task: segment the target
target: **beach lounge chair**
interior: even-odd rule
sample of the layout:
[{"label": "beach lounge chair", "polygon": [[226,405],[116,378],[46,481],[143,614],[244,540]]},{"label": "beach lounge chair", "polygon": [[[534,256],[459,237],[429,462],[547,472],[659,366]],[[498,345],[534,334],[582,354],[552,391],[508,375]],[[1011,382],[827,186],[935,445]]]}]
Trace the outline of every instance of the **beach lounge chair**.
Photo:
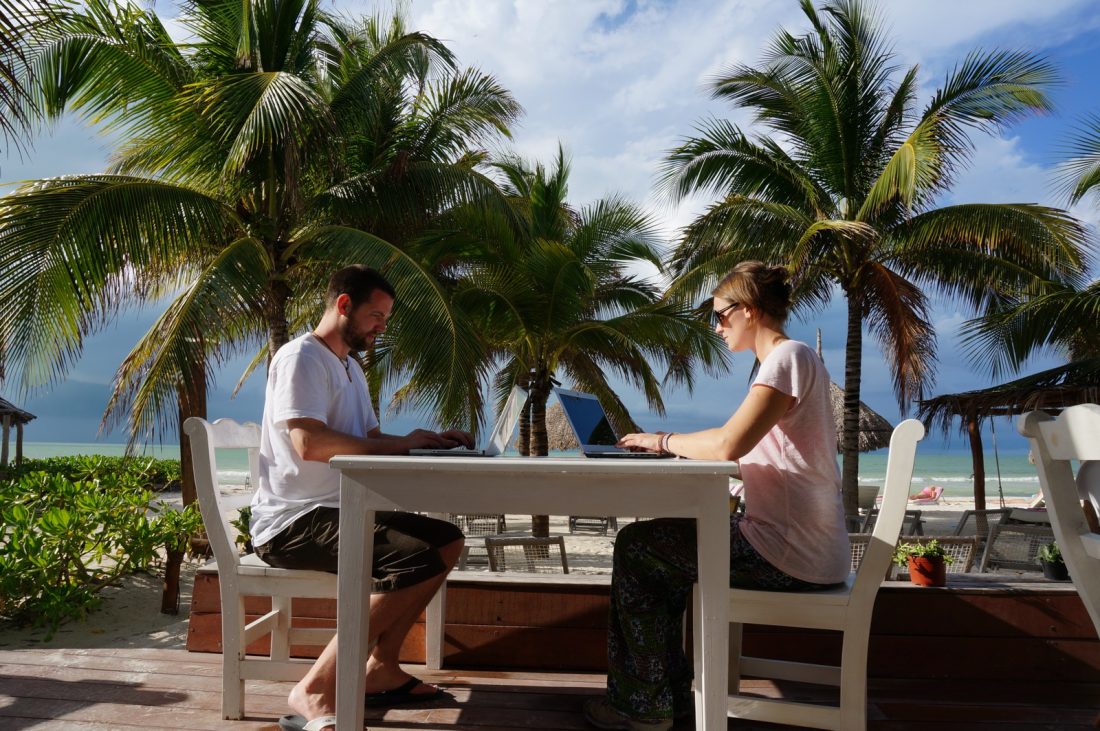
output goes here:
[{"label": "beach lounge chair", "polygon": [[976,556],[982,556],[991,527],[1005,522],[1011,512],[1011,508],[991,508],[989,509],[970,509],[962,512],[953,532],[953,536],[970,536],[976,538],[978,546]]},{"label": "beach lounge chair", "polygon": [[[490,572],[517,571],[531,573],[569,573],[563,536],[541,538],[537,537],[521,537],[487,536],[484,539],[489,561]],[[558,555],[556,559],[551,557],[551,547],[556,547]]]},{"label": "beach lounge chair", "polygon": [[909,497],[910,502],[921,505],[939,504],[944,488],[940,486],[928,486],[921,491]]},{"label": "beach lounge chair", "polygon": [[[922,519],[920,510],[910,509],[906,509],[904,513],[902,530],[902,534],[908,536],[919,535],[923,535],[923,528],[924,524]],[[867,534],[873,532],[879,513],[879,508],[872,508],[863,519],[858,532]]]},{"label": "beach lounge chair", "polygon": [[[809,592],[791,592],[730,589],[730,661],[728,714],[732,717],[817,728],[856,731],[867,728],[867,657],[871,619],[877,593],[891,561],[900,534],[915,458],[916,444],[926,433],[921,422],[911,419],[900,423],[892,433],[880,513],[857,572],[838,588]],[[742,656],[742,624],[752,624],[832,630],[842,633],[841,666],[794,662]],[[840,686],[840,703],[834,706],[745,695],[738,693],[742,676]]]},{"label": "beach lounge chair", "polygon": [[[1100,633],[1100,534],[1091,532],[1081,500],[1085,499],[1093,510],[1100,504],[1100,405],[1084,404],[1065,409],[1057,419],[1042,412],[1032,412],[1024,415],[1017,422],[1018,431],[1028,439],[1035,457],[1040,481],[1055,536],[1072,581],[1096,628]],[[1082,466],[1074,477],[1071,460],[1078,460]]]},{"label": "beach lounge chair", "polygon": [[985,572],[1000,569],[1009,569],[1023,571],[1042,571],[1038,558],[1038,551],[1041,546],[1051,543],[1055,538],[1051,525],[1001,523],[991,527],[980,565],[980,571]]},{"label": "beach lounge chair", "polygon": [[617,517],[613,516],[569,516],[568,521],[569,532],[572,534],[580,530],[586,530],[590,529],[598,532],[602,535],[607,535],[609,529],[618,532]]}]

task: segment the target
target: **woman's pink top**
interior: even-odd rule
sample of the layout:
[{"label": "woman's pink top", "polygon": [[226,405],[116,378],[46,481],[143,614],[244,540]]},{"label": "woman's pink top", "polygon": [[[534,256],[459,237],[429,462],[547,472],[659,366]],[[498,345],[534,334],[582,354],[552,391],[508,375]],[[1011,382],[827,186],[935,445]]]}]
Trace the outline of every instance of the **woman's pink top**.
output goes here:
[{"label": "woman's pink top", "polygon": [[787,340],[776,347],[762,363],[752,387],[769,387],[795,398],[794,405],[749,453],[740,458],[740,469],[745,488],[746,516],[741,525],[745,538],[769,563],[795,578],[814,583],[844,582],[850,571],[850,549],[844,520],[840,475],[837,464],[837,439],[829,392],[829,375],[819,356],[807,344]]}]

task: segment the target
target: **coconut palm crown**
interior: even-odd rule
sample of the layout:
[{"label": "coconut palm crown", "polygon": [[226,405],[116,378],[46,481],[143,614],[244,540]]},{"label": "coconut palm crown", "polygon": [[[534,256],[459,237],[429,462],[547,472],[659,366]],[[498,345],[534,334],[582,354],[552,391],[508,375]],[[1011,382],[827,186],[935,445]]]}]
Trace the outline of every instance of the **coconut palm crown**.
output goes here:
[{"label": "coconut palm crown", "polygon": [[437,281],[415,256],[413,242],[434,217],[451,206],[500,197],[492,182],[476,170],[483,146],[505,134],[521,108],[489,75],[458,68],[450,51],[433,37],[405,30],[401,18],[346,20],[323,14],[315,0],[200,0],[184,4],[180,18],[190,37],[176,44],[154,13],[132,4],[93,0],[66,9],[27,45],[28,63],[34,74],[28,93],[49,118],[72,110],[120,140],[110,173],[33,181],[0,201],[0,339],[25,388],[57,381],[80,355],[83,336],[102,326],[124,306],[168,297],[167,309],[121,364],[104,424],[126,420],[132,444],[174,426],[174,420],[205,412],[205,391],[217,365],[236,353],[256,353],[255,364],[314,322],[322,307],[324,284],[333,270],[348,263],[368,263],[383,270],[402,294],[394,328],[437,332],[415,355],[391,352],[391,366],[416,372],[430,362],[433,386],[451,411],[475,420],[480,402],[470,405],[466,379],[471,352],[468,339],[446,336],[462,329]]},{"label": "coconut palm crown", "polygon": [[922,110],[917,109],[917,67],[898,72],[880,21],[857,0],[832,0],[817,10],[809,0],[800,3],[811,28],[804,36],[779,31],[759,66],[736,66],[713,81],[712,95],[753,111],[761,134],[754,135],[725,120],[707,120],[666,158],[661,182],[674,200],[696,193],[718,194],[718,199],[686,229],[671,259],[675,296],[699,298],[739,260],[756,259],[788,265],[794,277],[795,312],[803,315],[826,306],[837,289],[847,300],[843,456],[845,512],[856,514],[857,448],[863,326],[880,343],[901,410],[923,394],[933,380],[936,346],[928,293],[957,297],[979,311],[1038,281],[1076,282],[1081,272],[1084,229],[1064,211],[1029,203],[937,205],[969,157],[971,131],[993,131],[1018,118],[1051,108],[1046,91],[1057,79],[1051,65],[1027,53],[973,52],[952,70]]}]

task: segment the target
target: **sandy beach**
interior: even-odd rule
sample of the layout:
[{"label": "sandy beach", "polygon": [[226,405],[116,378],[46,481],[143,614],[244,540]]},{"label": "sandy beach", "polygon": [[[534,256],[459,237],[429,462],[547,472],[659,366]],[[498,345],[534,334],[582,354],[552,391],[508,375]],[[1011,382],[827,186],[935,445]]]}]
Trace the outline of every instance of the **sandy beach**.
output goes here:
[{"label": "sandy beach", "polygon": [[[83,620],[62,625],[52,639],[46,642],[44,630],[0,626],[0,649],[112,647],[182,648],[186,645],[187,627],[194,573],[201,561],[189,560],[183,565],[179,615],[169,615],[160,613],[162,581],[159,576],[141,573],[123,578],[118,585],[106,588],[102,593],[103,604]],[[591,530],[569,534],[567,516],[553,516],[551,520],[551,535],[564,535],[571,574],[610,574],[614,534],[602,535]],[[951,535],[963,510],[973,509],[973,499],[945,496],[938,505],[909,505],[910,509],[920,509],[926,535]],[[530,534],[530,516],[508,515],[507,534],[520,536]],[[231,510],[248,501],[245,488],[231,486],[223,489],[227,508]],[[1027,499],[1016,498],[1005,501],[1007,507],[1026,507]],[[468,571],[486,571],[484,566],[472,565]],[[620,527],[635,519],[628,517],[619,519]],[[178,494],[161,496],[178,502]],[[995,507],[996,500],[991,500],[986,507]],[[470,545],[478,545],[475,537]]]}]

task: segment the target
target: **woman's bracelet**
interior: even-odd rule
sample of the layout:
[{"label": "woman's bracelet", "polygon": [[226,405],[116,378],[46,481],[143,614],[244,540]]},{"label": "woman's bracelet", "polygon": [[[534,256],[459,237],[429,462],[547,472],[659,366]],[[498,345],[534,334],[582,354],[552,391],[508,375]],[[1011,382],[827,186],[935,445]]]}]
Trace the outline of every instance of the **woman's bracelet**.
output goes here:
[{"label": "woman's bracelet", "polygon": [[659,448],[662,453],[671,454],[671,450],[669,448],[669,441],[670,437],[674,435],[674,432],[668,432],[663,434],[659,443]]}]

